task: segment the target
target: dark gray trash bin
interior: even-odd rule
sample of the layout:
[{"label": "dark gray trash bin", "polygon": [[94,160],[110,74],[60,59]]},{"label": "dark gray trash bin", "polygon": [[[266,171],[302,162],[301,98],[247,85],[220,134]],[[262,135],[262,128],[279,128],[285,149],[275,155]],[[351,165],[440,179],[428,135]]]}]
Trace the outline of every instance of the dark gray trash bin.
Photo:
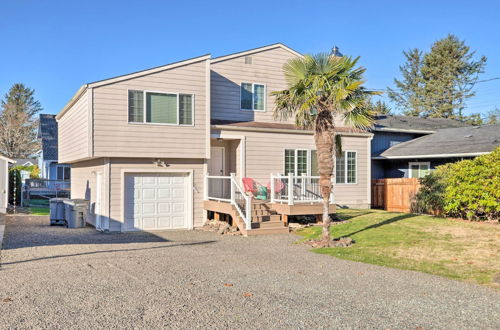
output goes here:
[{"label": "dark gray trash bin", "polygon": [[65,198],[53,198],[49,200],[50,210],[50,225],[63,225],[66,223],[65,220],[65,206],[64,201],[69,199]]},{"label": "dark gray trash bin", "polygon": [[88,210],[89,202],[83,199],[72,199],[64,201],[65,207],[65,218],[68,228],[81,228],[86,226],[86,219]]}]

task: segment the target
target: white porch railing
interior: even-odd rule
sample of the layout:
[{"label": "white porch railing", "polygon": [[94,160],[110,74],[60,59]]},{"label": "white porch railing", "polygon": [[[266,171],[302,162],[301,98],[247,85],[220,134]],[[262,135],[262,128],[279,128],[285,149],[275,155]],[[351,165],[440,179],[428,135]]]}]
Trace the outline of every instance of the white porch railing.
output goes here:
[{"label": "white porch railing", "polygon": [[[319,203],[323,201],[319,183],[319,176],[308,176],[304,175],[300,176],[296,176],[292,174],[287,175],[275,174],[271,174],[270,186],[270,197],[271,203],[288,203],[289,205],[293,205],[297,203]],[[330,196],[330,203],[333,203],[333,192]]]},{"label": "white porch railing", "polygon": [[206,180],[205,184],[206,190],[205,200],[214,200],[226,202],[229,202],[234,205],[242,219],[244,220],[246,229],[251,231],[251,197],[246,194],[237,180],[234,173],[231,173],[231,176],[205,176]]}]

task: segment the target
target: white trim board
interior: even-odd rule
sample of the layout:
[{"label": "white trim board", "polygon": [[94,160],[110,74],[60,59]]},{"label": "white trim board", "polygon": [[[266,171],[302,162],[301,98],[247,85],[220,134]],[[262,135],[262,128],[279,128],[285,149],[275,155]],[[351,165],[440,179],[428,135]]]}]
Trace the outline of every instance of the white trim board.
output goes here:
[{"label": "white trim board", "polygon": [[291,53],[296,56],[301,57],[303,57],[303,55],[287,46],[281,43],[276,43],[274,44],[273,44],[248,50],[218,57],[212,59],[210,63],[216,63],[227,60],[239,57],[251,55],[252,54],[261,52],[277,48],[281,48]]},{"label": "white trim board", "polygon": [[471,157],[483,155],[491,153],[492,152],[477,152],[473,153],[460,153],[448,154],[422,155],[400,156],[379,156],[371,157],[371,159],[379,160],[392,159],[410,159],[431,158],[440,158],[461,157]]}]

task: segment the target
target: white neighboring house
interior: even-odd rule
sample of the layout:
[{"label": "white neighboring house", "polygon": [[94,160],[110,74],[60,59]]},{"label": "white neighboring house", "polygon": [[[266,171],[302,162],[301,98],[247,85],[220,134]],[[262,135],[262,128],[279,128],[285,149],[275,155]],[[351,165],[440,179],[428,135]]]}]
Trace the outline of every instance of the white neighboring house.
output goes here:
[{"label": "white neighboring house", "polygon": [[0,213],[6,213],[8,203],[9,183],[9,178],[8,174],[9,164],[15,163],[15,161],[0,154]]}]

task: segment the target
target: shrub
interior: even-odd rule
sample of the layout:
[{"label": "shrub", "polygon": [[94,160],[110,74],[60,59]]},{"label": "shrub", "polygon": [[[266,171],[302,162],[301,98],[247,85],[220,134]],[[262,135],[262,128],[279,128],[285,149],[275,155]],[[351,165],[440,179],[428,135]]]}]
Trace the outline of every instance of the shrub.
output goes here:
[{"label": "shrub", "polygon": [[442,213],[446,215],[474,220],[498,220],[500,216],[500,147],[489,154],[481,156],[471,160],[466,160],[438,167],[435,171],[421,180],[422,187],[416,197],[417,210],[421,212],[434,213]]}]

